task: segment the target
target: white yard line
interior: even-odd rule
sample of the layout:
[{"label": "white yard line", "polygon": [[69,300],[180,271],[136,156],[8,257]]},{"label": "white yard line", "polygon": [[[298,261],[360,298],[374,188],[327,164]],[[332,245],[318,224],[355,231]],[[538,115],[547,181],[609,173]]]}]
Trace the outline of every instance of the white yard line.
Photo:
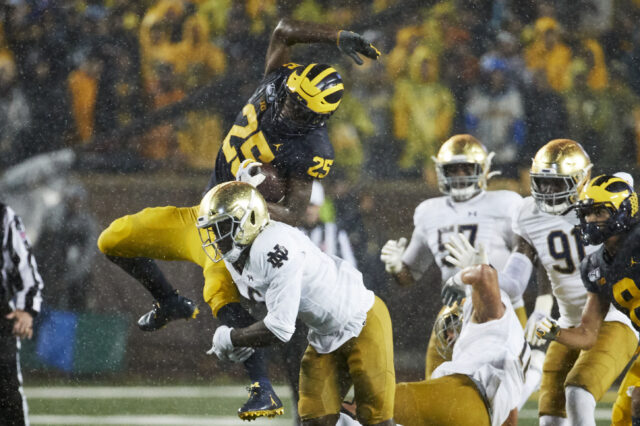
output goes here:
[{"label": "white yard line", "polygon": [[[221,426],[245,426],[248,424],[236,417],[228,416],[208,416],[210,417],[196,416],[164,415],[120,415],[98,416],[72,415],[30,415],[30,423],[34,425],[40,424],[51,425],[161,425],[172,425],[179,426],[183,425],[190,426],[210,425]],[[256,426],[260,425],[269,426],[292,426],[292,419],[259,419],[252,422],[251,424]]]},{"label": "white yard line", "polygon": [[[595,411],[595,420],[609,420],[611,417],[611,409],[598,409],[598,407]],[[524,419],[534,419],[538,417],[538,411],[534,409],[524,409],[519,412],[518,417]]]},{"label": "white yard line", "polygon": [[[24,387],[27,398],[46,399],[114,399],[118,398],[129,399],[179,398],[207,398],[211,397],[224,398],[247,397],[247,392],[243,385],[235,386],[217,386],[213,387],[195,386],[172,386],[168,387],[160,386],[156,387],[140,386],[81,386]],[[285,386],[275,386],[276,393],[283,398],[290,398],[291,394],[290,389]]]}]

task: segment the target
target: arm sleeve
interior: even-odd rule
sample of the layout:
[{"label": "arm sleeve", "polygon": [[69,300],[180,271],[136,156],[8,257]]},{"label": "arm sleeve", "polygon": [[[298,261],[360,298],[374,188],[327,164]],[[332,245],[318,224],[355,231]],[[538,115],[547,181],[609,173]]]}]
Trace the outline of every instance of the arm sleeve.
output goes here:
[{"label": "arm sleeve", "polygon": [[[267,251],[261,260],[267,272],[268,288],[265,294],[265,301],[268,312],[264,320],[265,326],[281,341],[288,342],[295,331],[295,325],[298,314],[300,302],[304,260],[304,256],[300,251],[289,250],[288,259],[282,262],[282,266],[278,267],[271,265],[267,260]],[[287,245],[282,244],[281,249],[287,250]]]},{"label": "arm sleeve", "polygon": [[407,266],[415,280],[419,280],[428,269],[435,260],[434,255],[428,247],[426,243],[426,237],[423,233],[421,227],[415,227],[410,241],[402,257],[402,262]]},{"label": "arm sleeve", "polygon": [[509,257],[502,271],[498,272],[498,279],[500,288],[507,293],[512,300],[517,297],[521,296],[525,291],[529,281],[533,266],[530,260],[526,255],[514,251]]},{"label": "arm sleeve", "polygon": [[32,316],[36,316],[40,311],[42,300],[41,292],[43,287],[43,282],[38,270],[24,227],[20,218],[11,209],[7,207],[5,220],[6,244],[5,248],[12,264],[10,282],[16,291],[14,299],[16,309],[29,312]]}]

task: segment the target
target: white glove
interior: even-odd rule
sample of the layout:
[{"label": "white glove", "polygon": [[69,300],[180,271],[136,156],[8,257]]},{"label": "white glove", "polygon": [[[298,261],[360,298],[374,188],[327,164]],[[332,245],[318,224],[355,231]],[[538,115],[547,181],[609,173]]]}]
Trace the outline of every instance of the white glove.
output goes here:
[{"label": "white glove", "polygon": [[398,274],[402,269],[402,257],[406,248],[407,243],[407,239],[403,237],[398,240],[390,240],[385,243],[381,250],[381,254],[380,258],[385,264],[385,270],[391,274]]},{"label": "white glove", "polygon": [[441,291],[441,296],[443,304],[448,306],[452,306],[456,302],[460,303],[462,299],[466,296],[465,284],[461,281],[461,273],[460,271],[454,275],[447,280],[444,285]]},{"label": "white glove", "polygon": [[453,235],[447,243],[444,244],[449,253],[445,258],[445,260],[461,269],[471,266],[481,264],[489,264],[487,255],[482,244],[478,242],[478,248],[476,249],[472,246],[464,234],[458,233],[457,235]]},{"label": "white glove", "polygon": [[267,178],[260,169],[261,163],[251,159],[245,159],[240,165],[238,170],[236,174],[236,181],[245,182],[250,184],[255,187],[257,187]]},{"label": "white glove", "polygon": [[219,360],[235,362],[243,362],[247,359],[254,353],[254,349],[250,347],[244,347],[234,348],[230,335],[233,328],[227,326],[221,325],[216,330],[213,336],[213,340],[212,347],[206,353],[210,355],[215,353]]},{"label": "white glove", "polygon": [[545,318],[550,316],[553,305],[553,296],[550,294],[545,294],[537,297],[536,300],[534,310],[527,321],[524,331],[525,335],[525,339],[529,342],[531,346],[536,347],[543,346],[546,342],[545,340],[537,336],[536,331],[536,323]]},{"label": "white glove", "polygon": [[536,322],[536,335],[540,338],[551,341],[556,339],[557,336],[560,331],[560,328],[557,322],[553,319],[549,317],[545,317],[540,320]]}]

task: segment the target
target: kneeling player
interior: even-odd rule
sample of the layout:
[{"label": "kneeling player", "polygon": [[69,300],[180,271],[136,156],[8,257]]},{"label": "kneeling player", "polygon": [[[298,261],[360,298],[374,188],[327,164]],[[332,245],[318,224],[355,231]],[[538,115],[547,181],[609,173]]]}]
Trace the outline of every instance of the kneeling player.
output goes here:
[{"label": "kneeling player", "polygon": [[224,261],[241,294],[256,301],[265,301],[268,312],[263,320],[244,328],[219,327],[214,334],[212,352],[220,358],[241,360],[251,354],[251,348],[288,341],[294,333],[296,318],[300,318],[309,328],[309,343],[301,364],[299,414],[304,424],[335,424],[338,419],[342,400],[350,385],[354,384],[358,418],[363,424],[392,425],[395,380],[391,321],[385,304],[363,285],[361,273],[341,259],[324,254],[300,231],[281,222],[271,221],[264,199],[253,186],[241,182],[228,182],[215,187],[206,194],[200,205],[198,224],[205,251],[214,262]]}]

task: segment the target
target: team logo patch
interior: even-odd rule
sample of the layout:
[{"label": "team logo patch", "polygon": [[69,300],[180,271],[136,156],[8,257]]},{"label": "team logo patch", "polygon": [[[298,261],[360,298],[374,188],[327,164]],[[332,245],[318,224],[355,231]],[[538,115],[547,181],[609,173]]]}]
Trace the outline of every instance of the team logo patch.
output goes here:
[{"label": "team logo patch", "polygon": [[596,282],[597,279],[601,277],[600,270],[599,266],[598,268],[595,269],[588,272],[588,279],[593,282]]},{"label": "team logo patch", "polygon": [[267,261],[273,265],[271,266],[278,268],[282,266],[284,261],[288,260],[288,250],[284,247],[276,244],[271,252],[267,253]]}]

